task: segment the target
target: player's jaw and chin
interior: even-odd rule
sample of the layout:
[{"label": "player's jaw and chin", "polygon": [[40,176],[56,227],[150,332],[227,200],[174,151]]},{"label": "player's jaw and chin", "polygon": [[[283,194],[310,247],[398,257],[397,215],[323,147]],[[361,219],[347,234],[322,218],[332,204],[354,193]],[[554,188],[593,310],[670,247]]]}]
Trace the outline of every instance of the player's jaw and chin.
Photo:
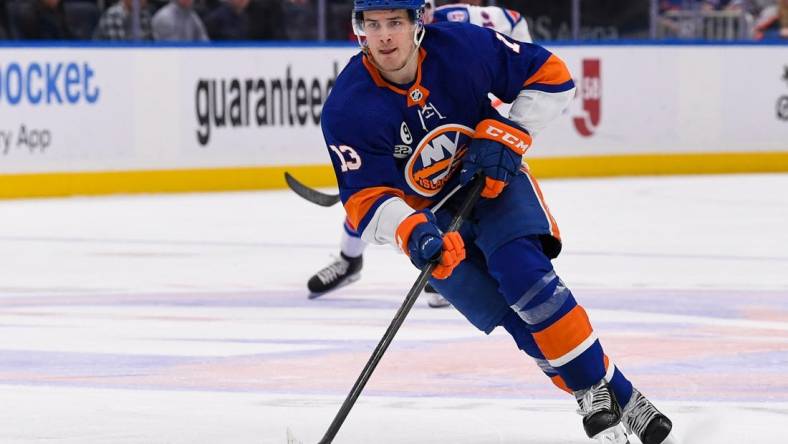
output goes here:
[{"label": "player's jaw and chin", "polygon": [[417,50],[413,35],[416,31],[416,24],[412,22],[406,10],[386,10],[364,11],[364,21],[374,22],[383,28],[387,27],[388,21],[399,20],[406,24],[402,32],[393,32],[383,31],[379,33],[369,33],[366,37],[366,43],[368,47],[368,55],[373,63],[385,78],[396,83],[406,83],[413,80],[416,72]]}]

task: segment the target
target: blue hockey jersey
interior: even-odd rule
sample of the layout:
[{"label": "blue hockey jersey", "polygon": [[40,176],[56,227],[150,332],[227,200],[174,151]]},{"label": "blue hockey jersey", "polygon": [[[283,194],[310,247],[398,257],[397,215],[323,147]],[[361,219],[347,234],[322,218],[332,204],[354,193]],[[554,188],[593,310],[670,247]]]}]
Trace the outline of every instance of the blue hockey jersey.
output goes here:
[{"label": "blue hockey jersey", "polygon": [[457,184],[461,161],[480,121],[499,116],[489,103],[488,92],[507,102],[515,102],[511,118],[533,134],[561,112],[571,98],[575,86],[564,63],[542,47],[514,41],[491,30],[464,23],[441,23],[427,26],[419,53],[416,80],[407,86],[387,82],[363,53],[354,56],[338,77],[323,109],[321,125],[330,154],[350,226],[359,232],[365,241],[375,243],[393,243],[397,225],[414,210],[430,207],[447,195]]}]

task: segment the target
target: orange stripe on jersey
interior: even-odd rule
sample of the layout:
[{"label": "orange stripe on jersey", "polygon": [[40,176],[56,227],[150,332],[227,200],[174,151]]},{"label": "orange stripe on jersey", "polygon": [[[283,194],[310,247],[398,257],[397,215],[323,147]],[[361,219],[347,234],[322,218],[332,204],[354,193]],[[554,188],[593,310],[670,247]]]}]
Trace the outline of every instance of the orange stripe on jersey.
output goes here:
[{"label": "orange stripe on jersey", "polygon": [[547,60],[523,85],[526,86],[536,83],[550,85],[559,85],[571,80],[571,75],[564,62],[555,55],[551,55]]},{"label": "orange stripe on jersey", "polygon": [[571,310],[553,324],[539,332],[533,333],[534,339],[547,360],[554,360],[560,358],[573,350],[590,337],[593,331],[588,317],[584,309],[578,305]]},{"label": "orange stripe on jersey", "polygon": [[[419,48],[419,50],[416,79],[411,87],[407,91],[395,86],[384,79],[377,68],[369,58],[370,56],[366,53],[362,58],[363,64],[372,78],[377,87],[385,87],[398,94],[406,96],[408,101],[408,107],[415,105],[419,105],[423,108],[426,104],[426,100],[429,95],[429,91],[421,85],[422,67],[422,63],[428,54],[424,48]],[[418,89],[418,95],[412,94]]]},{"label": "orange stripe on jersey", "polygon": [[538,198],[540,205],[545,213],[550,225],[550,232],[552,236],[559,240],[561,239],[560,231],[558,226],[550,211],[537,180],[531,173],[527,165],[520,169],[528,176],[528,177]]},{"label": "orange stripe on jersey", "polygon": [[426,208],[432,204],[432,200],[416,196],[405,196],[402,190],[388,187],[370,187],[362,190],[352,195],[344,205],[346,212],[348,225],[354,230],[358,230],[360,223],[377,200],[385,195],[396,197],[404,200],[408,205],[416,210],[420,210]]},{"label": "orange stripe on jersey", "polygon": [[404,193],[400,190],[388,187],[370,187],[362,190],[354,194],[348,199],[344,205],[347,215],[347,220],[352,229],[357,230],[361,221],[377,200],[386,194],[395,197],[404,198]]},{"label": "orange stripe on jersey", "polygon": [[383,78],[375,66],[369,60],[366,54],[362,58],[362,62],[372,78],[377,87],[385,87],[393,91],[398,94],[405,95],[408,93],[406,91],[391,84],[384,79]]},{"label": "orange stripe on jersey", "polygon": [[560,389],[570,394],[573,394],[573,392],[567,385],[563,379],[560,375],[556,375],[551,377],[550,378],[554,385],[558,387]]}]

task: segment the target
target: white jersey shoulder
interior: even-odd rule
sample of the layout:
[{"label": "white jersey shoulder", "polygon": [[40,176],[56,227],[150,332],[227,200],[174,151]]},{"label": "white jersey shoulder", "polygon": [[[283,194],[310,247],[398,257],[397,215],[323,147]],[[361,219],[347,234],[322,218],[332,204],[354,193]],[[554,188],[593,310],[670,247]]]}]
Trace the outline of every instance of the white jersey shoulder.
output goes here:
[{"label": "white jersey shoulder", "polygon": [[470,23],[475,25],[492,29],[515,40],[532,43],[532,39],[525,18],[519,13],[515,11],[495,6],[478,6],[462,4],[451,4],[442,6],[435,9],[433,16],[433,21],[438,22],[449,21]]}]

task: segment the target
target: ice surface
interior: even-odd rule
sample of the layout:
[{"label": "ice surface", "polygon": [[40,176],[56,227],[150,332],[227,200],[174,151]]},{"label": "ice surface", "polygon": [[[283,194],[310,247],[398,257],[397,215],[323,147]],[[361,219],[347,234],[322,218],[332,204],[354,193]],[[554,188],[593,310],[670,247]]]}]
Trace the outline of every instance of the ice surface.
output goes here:
[{"label": "ice surface", "polygon": [[[0,201],[0,443],[57,442],[82,443],[285,443],[287,426],[305,442],[316,442],[323,434],[417,274],[405,258],[389,247],[368,248],[361,281],[314,301],[306,300],[306,279],[336,255],[343,209],[315,207],[287,191],[270,192],[137,196]],[[636,385],[672,418],[684,443],[785,443],[779,432],[788,416],[788,174],[545,181],[541,184],[564,237],[564,251],[555,263],[558,273],[587,309],[609,355]],[[572,399],[555,389],[504,332],[487,336],[473,329],[454,309],[431,309],[419,300],[336,438],[336,443],[587,443]]]}]

